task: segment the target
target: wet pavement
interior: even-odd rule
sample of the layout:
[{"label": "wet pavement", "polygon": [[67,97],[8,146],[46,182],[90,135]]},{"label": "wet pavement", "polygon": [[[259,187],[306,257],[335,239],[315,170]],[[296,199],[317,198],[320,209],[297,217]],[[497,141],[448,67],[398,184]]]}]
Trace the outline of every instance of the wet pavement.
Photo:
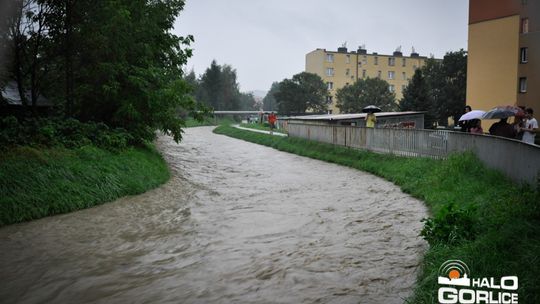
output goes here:
[{"label": "wet pavement", "polygon": [[166,137],[159,138],[158,145],[172,168],[173,177],[166,185],[141,195],[123,198],[111,203],[72,213],[0,228],[0,302],[5,303],[401,303],[411,293],[420,261],[426,246],[418,235],[421,228],[420,219],[428,215],[423,203],[403,193],[391,183],[360,171],[294,155],[212,133],[210,127],[187,129],[184,141],[179,145]]}]

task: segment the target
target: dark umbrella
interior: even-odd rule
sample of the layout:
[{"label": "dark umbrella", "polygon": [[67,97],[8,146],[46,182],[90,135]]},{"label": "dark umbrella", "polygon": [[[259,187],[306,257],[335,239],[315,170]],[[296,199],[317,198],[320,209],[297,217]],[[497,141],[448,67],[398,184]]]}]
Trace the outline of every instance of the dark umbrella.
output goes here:
[{"label": "dark umbrella", "polygon": [[378,107],[374,105],[371,105],[364,107],[362,110],[363,113],[375,113],[383,111]]},{"label": "dark umbrella", "polygon": [[512,106],[499,106],[487,111],[483,116],[482,114],[482,119],[496,119],[507,118],[513,116],[520,116],[524,114],[522,109],[518,107]]}]

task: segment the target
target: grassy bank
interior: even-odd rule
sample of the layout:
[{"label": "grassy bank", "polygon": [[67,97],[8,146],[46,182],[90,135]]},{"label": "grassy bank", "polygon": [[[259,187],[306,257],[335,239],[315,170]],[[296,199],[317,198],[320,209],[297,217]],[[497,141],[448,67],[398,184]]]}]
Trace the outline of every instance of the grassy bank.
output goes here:
[{"label": "grassy bank", "polygon": [[519,276],[519,303],[540,303],[540,267],[536,266],[540,263],[540,194],[526,187],[515,184],[498,172],[485,168],[473,154],[455,155],[446,160],[436,160],[420,158],[406,158],[361,151],[300,139],[279,137],[236,129],[229,126],[220,126],[213,132],[276,148],[280,150],[355,168],[380,176],[400,186],[403,191],[424,201],[431,210],[431,219],[427,221],[422,233],[431,245],[425,254],[414,295],[409,299],[409,303],[437,303],[437,278],[439,266],[447,260],[456,259],[464,261],[470,268],[472,277],[499,277],[514,275]]},{"label": "grassy bank", "polygon": [[169,178],[169,173],[166,163],[155,149],[150,146],[143,148],[129,148],[116,152],[112,152],[92,146],[85,146],[75,149],[56,148],[40,149],[25,147],[16,148],[3,153],[0,157],[0,226],[39,218],[51,215],[63,213],[85,208],[113,200],[122,196],[142,193],[163,183]]}]

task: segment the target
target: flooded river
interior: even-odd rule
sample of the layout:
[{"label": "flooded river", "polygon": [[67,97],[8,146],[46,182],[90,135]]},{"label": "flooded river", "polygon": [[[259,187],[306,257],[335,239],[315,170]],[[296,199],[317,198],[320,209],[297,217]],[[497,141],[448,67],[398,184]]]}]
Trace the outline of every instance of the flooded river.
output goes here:
[{"label": "flooded river", "polygon": [[400,303],[411,293],[419,263],[426,246],[418,236],[421,226],[420,219],[427,215],[423,203],[403,193],[395,186],[381,179],[359,171],[290,154],[212,133],[210,127],[188,129],[184,140],[179,146],[167,137],[160,138],[158,144],[173,172],[173,178],[162,187],[138,196],[128,197],[97,207],[73,213],[0,228],[0,301],[4,303],[386,303]]}]

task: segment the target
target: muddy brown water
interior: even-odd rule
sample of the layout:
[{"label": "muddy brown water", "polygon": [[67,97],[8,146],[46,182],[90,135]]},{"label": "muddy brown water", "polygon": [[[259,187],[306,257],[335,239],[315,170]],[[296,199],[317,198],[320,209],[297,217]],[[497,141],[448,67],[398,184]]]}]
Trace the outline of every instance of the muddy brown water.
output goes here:
[{"label": "muddy brown water", "polygon": [[401,303],[412,291],[421,258],[426,246],[418,235],[421,228],[420,219],[428,215],[423,203],[403,193],[393,184],[363,172],[290,154],[212,133],[210,127],[188,129],[184,140],[179,146],[167,137],[159,137],[158,144],[173,172],[173,178],[164,186],[141,195],[123,198],[111,203],[73,213],[0,228],[0,302],[5,303]]}]

